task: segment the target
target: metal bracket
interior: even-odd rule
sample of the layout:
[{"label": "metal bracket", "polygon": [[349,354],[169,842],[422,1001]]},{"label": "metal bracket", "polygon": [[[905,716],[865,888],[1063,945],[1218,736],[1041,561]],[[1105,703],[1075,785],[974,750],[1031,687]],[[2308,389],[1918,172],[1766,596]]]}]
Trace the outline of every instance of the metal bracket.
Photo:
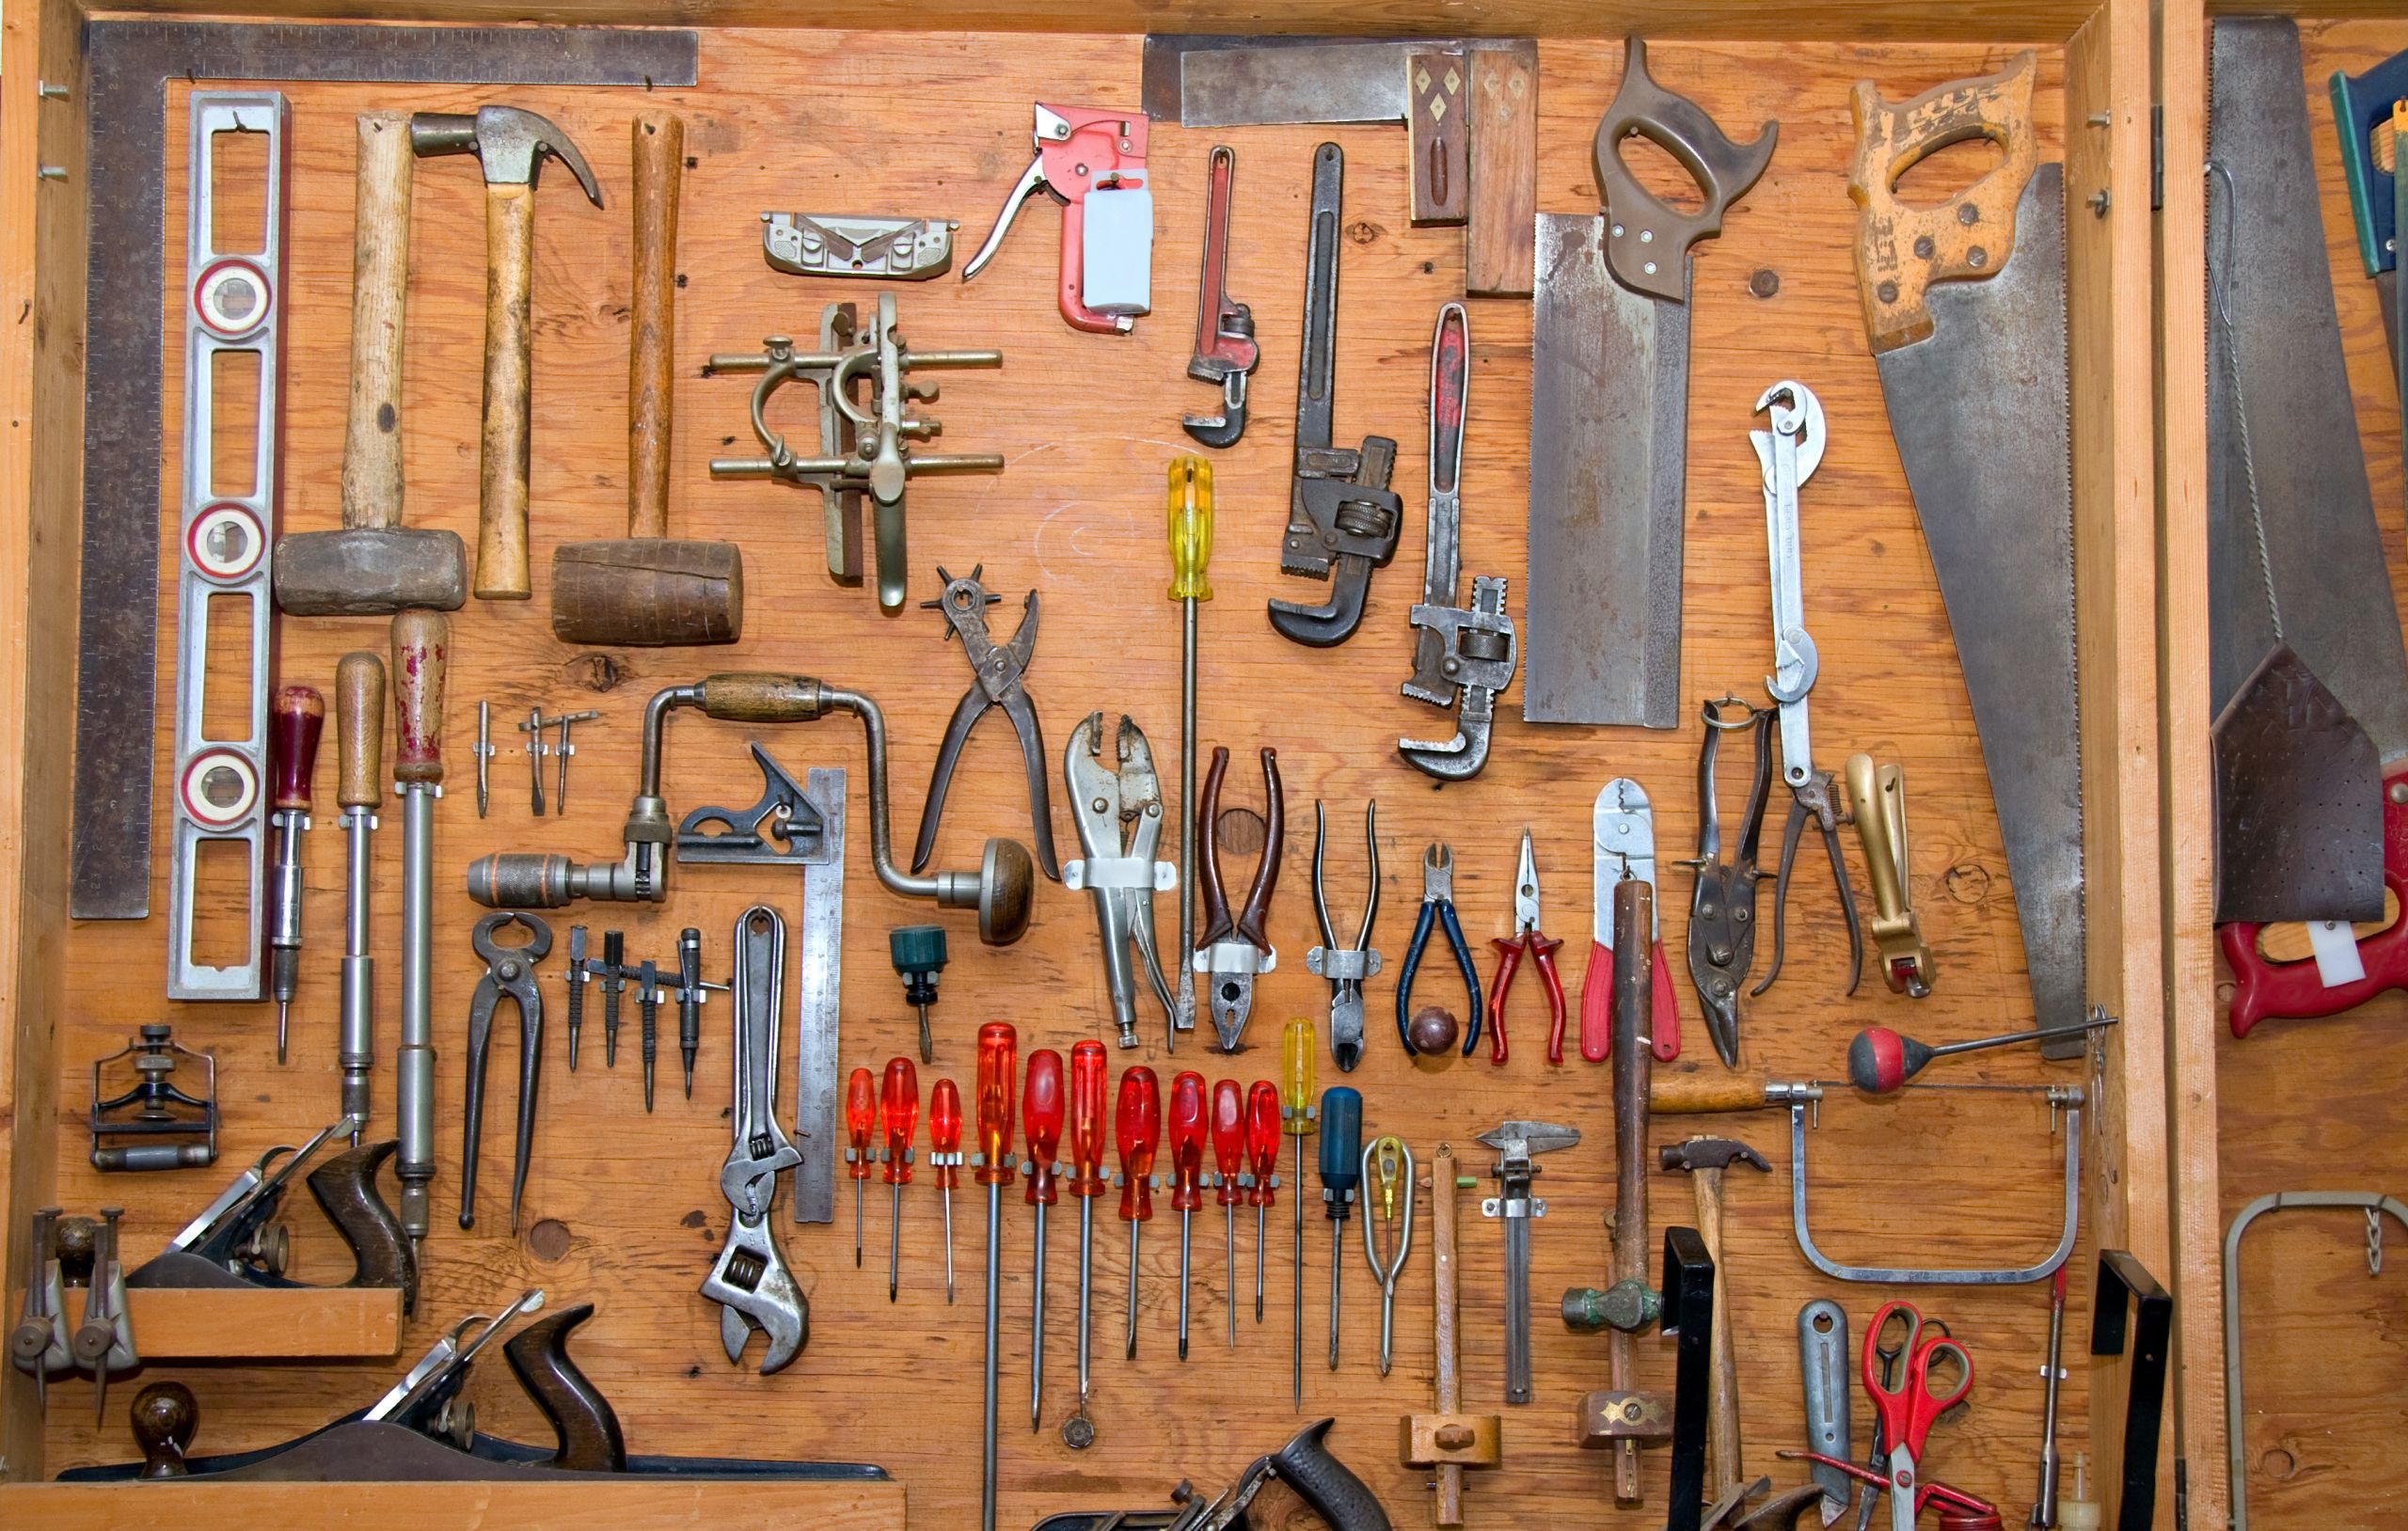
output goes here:
[{"label": "metal bracket", "polygon": [[2117,1496],[2117,1531],[2147,1531],[2153,1526],[2159,1449],[2174,1305],[2171,1296],[2131,1252],[2101,1249],[2099,1256],[2090,1351],[2095,1358],[2126,1355],[2128,1319],[2132,1330],[2121,1444],[2120,1492]]},{"label": "metal bracket", "polygon": [[772,269],[801,276],[919,281],[934,277],[950,269],[957,221],[949,219],[875,216],[848,216],[765,212],[761,213],[764,258]]},{"label": "metal bracket", "polygon": [[2056,1247],[2035,1265],[2010,1269],[1948,1269],[1861,1267],[1841,1264],[1825,1255],[1815,1245],[1808,1224],[1806,1152],[1807,1102],[1791,1103],[1793,1226],[1800,1252],[1817,1271],[1839,1281],[1878,1284],[1956,1286],[2018,1285],[2045,1279],[2053,1274],[2072,1252],[2079,1233],[2080,1142],[2084,1094],[2080,1087],[2057,1086],[2047,1091],[2052,1113],[2061,1109],[2066,1114],[2064,1226]]},{"label": "metal bracket", "polygon": [[[2226,1425],[2230,1505],[2229,1531],[2247,1531],[2247,1464],[2243,1458],[2244,1440],[2239,1247],[2244,1232],[2261,1216],[2273,1211],[2313,1208],[2360,1209],[2367,1224],[2367,1261],[2370,1275],[2380,1273],[2382,1266],[2381,1217],[2387,1215],[2408,1229],[2408,1205],[2384,1193],[2367,1192],[2295,1191],[2271,1193],[2249,1202],[2233,1219],[2224,1239],[2222,1296],[2224,1318]],[[2099,1311],[2104,1312],[2105,1294],[2102,1284]]]},{"label": "metal bracket", "polygon": [[[258,1001],[264,993],[264,857],[268,803],[266,729],[275,646],[270,584],[280,486],[278,438],[281,411],[288,109],[282,93],[199,91],[190,97],[183,428],[172,828],[166,995],[171,1000]],[[198,872],[204,844],[240,846],[246,933],[239,959],[222,967],[198,961],[193,953]],[[256,239],[238,234],[234,250],[220,250],[215,243],[214,193],[218,138],[235,133],[263,134],[263,217]],[[213,736],[207,719],[213,606],[221,599],[247,606],[248,711],[230,736]],[[257,360],[249,459],[219,466],[215,449],[217,357],[250,356]],[[140,748],[131,738],[86,744],[124,751]]]}]

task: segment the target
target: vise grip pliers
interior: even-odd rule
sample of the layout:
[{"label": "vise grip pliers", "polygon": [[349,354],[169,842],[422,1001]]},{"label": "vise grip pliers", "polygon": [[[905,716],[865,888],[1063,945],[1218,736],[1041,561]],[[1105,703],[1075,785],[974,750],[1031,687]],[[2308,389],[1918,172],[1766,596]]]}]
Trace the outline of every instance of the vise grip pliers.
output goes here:
[{"label": "vise grip pliers", "polygon": [[785,929],[782,916],[764,905],[739,914],[735,925],[731,1007],[734,1012],[732,1147],[722,1167],[720,1185],[732,1208],[727,1239],[699,1291],[721,1304],[721,1334],[730,1362],[739,1365],[754,1330],[768,1340],[760,1372],[770,1375],[789,1364],[808,1341],[809,1309],[778,1249],[769,1219],[782,1172],[801,1165],[802,1157],[776,1119],[775,1106]]},{"label": "vise grip pliers", "polygon": [[1117,729],[1114,764],[1107,766],[1102,757],[1101,712],[1093,712],[1073,731],[1062,766],[1085,859],[1064,867],[1066,887],[1090,892],[1095,904],[1112,1006],[1121,1049],[1137,1047],[1133,952],[1168,1019],[1175,1018],[1176,1004],[1159,961],[1153,909],[1153,893],[1178,886],[1177,863],[1154,860],[1165,812],[1149,742],[1139,727],[1124,714]]}]

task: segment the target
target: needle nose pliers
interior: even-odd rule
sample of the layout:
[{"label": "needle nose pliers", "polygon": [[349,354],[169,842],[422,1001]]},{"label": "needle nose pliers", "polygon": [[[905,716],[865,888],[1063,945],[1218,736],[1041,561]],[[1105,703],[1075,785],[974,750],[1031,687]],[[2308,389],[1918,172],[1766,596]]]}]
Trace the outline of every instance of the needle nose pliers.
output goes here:
[{"label": "needle nose pliers", "polygon": [[1565,997],[1553,956],[1562,941],[1546,938],[1540,928],[1540,898],[1532,839],[1527,829],[1522,832],[1515,889],[1515,933],[1513,939],[1493,938],[1490,942],[1500,960],[1489,992],[1487,1011],[1491,1038],[1491,1062],[1499,1065],[1508,1060],[1504,1009],[1515,974],[1526,955],[1532,960],[1545,986],[1550,1009],[1550,1035],[1558,1050],[1566,1020]]}]

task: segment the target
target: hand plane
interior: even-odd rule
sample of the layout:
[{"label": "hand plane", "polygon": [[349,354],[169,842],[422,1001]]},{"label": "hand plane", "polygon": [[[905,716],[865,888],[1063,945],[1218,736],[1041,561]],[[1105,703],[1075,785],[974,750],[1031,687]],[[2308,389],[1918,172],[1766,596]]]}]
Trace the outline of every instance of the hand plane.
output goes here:
[{"label": "hand plane", "polygon": [[[287,1144],[270,1148],[171,1240],[166,1250],[124,1278],[131,1288],[298,1288],[313,1286],[286,1276],[288,1233],[277,1220],[292,1177],[333,1135],[351,1130],[356,1120],[346,1116],[296,1149]],[[396,1140],[348,1148],[309,1173],[306,1183],[331,1223],[352,1249],[356,1270],[337,1286],[400,1288],[405,1315],[414,1311],[418,1273],[412,1245],[375,1187],[376,1173],[398,1150]]]}]

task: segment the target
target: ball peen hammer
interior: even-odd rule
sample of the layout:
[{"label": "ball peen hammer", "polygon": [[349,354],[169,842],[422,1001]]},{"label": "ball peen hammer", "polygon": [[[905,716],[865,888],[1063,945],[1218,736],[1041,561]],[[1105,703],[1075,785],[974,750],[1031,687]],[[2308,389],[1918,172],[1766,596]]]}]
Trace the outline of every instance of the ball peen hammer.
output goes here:
[{"label": "ball peen hammer", "polygon": [[526,600],[531,597],[528,539],[533,235],[533,196],[541,165],[547,155],[567,166],[595,208],[603,205],[602,194],[583,156],[561,128],[538,114],[514,106],[487,105],[471,114],[417,113],[409,119],[409,143],[417,157],[470,153],[480,162],[486,186],[487,278],[480,494],[480,530],[473,592],[482,600]]}]

